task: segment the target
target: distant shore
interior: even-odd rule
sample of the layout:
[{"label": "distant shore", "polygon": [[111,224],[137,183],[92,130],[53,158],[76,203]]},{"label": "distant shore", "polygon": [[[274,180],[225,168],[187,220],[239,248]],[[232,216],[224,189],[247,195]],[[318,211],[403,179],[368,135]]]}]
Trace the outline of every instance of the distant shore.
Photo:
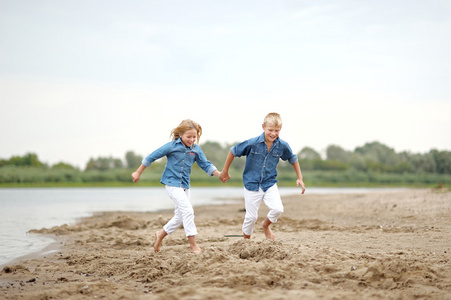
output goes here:
[{"label": "distant shore", "polygon": [[[130,182],[48,182],[26,183],[0,183],[0,188],[37,188],[41,187],[46,188],[61,188],[68,187],[72,188],[81,187],[79,188],[88,187],[160,187],[163,185],[157,181],[155,182],[140,182],[136,183]],[[365,182],[349,183],[325,182],[312,185],[308,185],[308,187],[331,187],[356,188],[354,187],[363,188],[414,188],[412,189],[421,188],[437,188],[440,183],[413,183],[409,184],[389,183]],[[232,182],[230,181],[225,184],[220,182],[212,181],[207,182],[191,182],[191,186],[196,187],[215,187],[217,186],[222,187],[227,186],[234,187],[243,186],[242,181]],[[281,187],[295,187],[295,180],[289,181],[281,181],[277,184]]]},{"label": "distant shore", "polygon": [[[445,189],[408,189],[403,191],[347,194],[304,195],[284,197],[285,212],[273,228],[277,242],[266,241],[261,228],[257,225],[251,241],[240,238],[243,215],[243,203],[196,207],[197,240],[203,251],[200,255],[191,254],[182,227],[164,240],[160,253],[153,253],[153,235],[172,215],[172,211],[153,213],[121,212],[98,213],[72,226],[65,225],[33,231],[39,234],[53,235],[62,240],[44,253],[16,260],[0,269],[0,295],[8,299],[34,298],[77,299],[85,298],[126,299],[211,299],[278,299],[282,298],[323,299],[451,299],[451,193]],[[259,223],[267,212],[266,206],[261,206]]]}]

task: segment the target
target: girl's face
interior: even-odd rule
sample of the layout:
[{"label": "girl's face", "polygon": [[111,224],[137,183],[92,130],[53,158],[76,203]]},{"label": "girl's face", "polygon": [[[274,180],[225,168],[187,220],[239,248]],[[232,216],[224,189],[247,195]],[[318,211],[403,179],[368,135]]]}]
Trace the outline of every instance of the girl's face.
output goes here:
[{"label": "girl's face", "polygon": [[182,141],[185,146],[190,147],[194,144],[197,139],[197,130],[193,129],[191,129],[185,132],[180,136]]},{"label": "girl's face", "polygon": [[281,129],[281,127],[279,127],[272,125],[263,125],[264,134],[265,138],[265,141],[273,143],[272,142],[279,136]]}]

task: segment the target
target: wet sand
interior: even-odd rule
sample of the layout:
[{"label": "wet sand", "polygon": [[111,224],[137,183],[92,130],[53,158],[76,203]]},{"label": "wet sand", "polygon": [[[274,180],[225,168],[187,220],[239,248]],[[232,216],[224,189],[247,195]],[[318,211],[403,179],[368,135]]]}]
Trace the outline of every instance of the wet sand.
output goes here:
[{"label": "wet sand", "polygon": [[164,239],[159,254],[153,251],[154,235],[173,215],[172,211],[154,213],[112,212],[97,214],[70,226],[65,225],[47,229],[33,230],[37,234],[53,235],[59,242],[40,254],[23,258],[0,267],[0,298],[11,299],[232,299],[451,299],[451,191],[429,189],[359,194],[309,195],[283,197],[285,211],[279,221],[271,226],[277,241],[267,241],[259,224],[267,213],[267,208],[263,203],[252,240],[242,239],[241,225],[244,216],[242,200],[230,205],[201,207],[195,208],[198,231],[197,242],[204,251],[200,254],[192,254],[182,228]]}]

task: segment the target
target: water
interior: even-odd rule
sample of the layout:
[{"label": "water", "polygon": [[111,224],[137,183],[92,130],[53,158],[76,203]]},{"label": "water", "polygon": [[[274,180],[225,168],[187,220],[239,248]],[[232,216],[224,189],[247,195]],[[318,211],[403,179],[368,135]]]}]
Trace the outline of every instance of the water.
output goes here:
[{"label": "water", "polygon": [[[173,208],[173,203],[167,195],[163,187],[148,188],[135,187],[131,188],[38,188],[16,189],[12,188],[0,189],[0,266],[14,259],[43,249],[55,240],[44,236],[26,233],[32,229],[48,228],[65,224],[73,224],[80,218],[90,216],[95,212],[106,211],[128,211],[149,212]],[[194,187],[191,191],[191,201],[193,206],[208,205],[218,205],[242,200],[243,187],[216,187],[212,188]],[[371,192],[371,191],[381,191],[381,189],[351,188],[308,188],[308,194]],[[281,196],[300,194],[300,188],[279,188]]]}]

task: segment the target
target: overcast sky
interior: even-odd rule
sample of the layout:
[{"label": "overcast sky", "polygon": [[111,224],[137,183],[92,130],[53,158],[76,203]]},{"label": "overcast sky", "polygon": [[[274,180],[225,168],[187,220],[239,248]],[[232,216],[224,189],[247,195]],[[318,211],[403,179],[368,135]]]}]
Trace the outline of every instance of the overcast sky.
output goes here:
[{"label": "overcast sky", "polygon": [[284,123],[281,136],[297,152],[308,145],[322,154],[331,143],[352,151],[368,142],[378,141],[400,152],[426,153],[431,149],[451,151],[451,2],[447,0],[415,1],[410,0],[352,1],[330,0],[325,1],[211,0],[200,1],[144,0],[135,1],[93,0],[0,0],[0,159],[34,151],[42,161],[52,164],[62,161],[84,168],[90,157],[110,156],[122,158],[129,149],[143,156],[169,141],[170,131],[187,117],[202,125],[204,133],[200,141],[216,141],[224,144],[244,140],[260,134],[263,118],[269,112],[280,112]]}]

